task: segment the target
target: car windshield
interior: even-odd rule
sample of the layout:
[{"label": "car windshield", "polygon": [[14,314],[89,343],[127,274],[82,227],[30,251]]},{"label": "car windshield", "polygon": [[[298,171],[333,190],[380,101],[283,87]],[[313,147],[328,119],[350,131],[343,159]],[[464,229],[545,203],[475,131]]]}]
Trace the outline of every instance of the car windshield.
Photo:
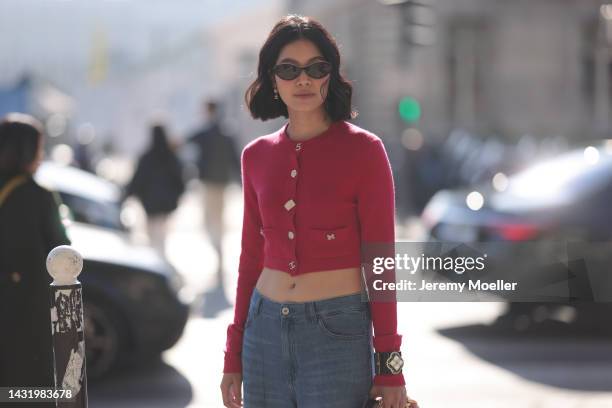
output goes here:
[{"label": "car windshield", "polygon": [[124,231],[127,230],[121,219],[120,191],[115,185],[97,176],[72,167],[59,165],[51,162],[43,162],[35,175],[36,181],[46,188],[57,192],[65,205],[69,208],[75,221],[101,227]]},{"label": "car windshield", "polygon": [[85,197],[79,196],[64,192],[60,192],[61,200],[71,211],[74,221],[117,230],[124,230],[125,228],[121,221],[121,211],[119,205],[113,202],[97,201],[92,200]]}]

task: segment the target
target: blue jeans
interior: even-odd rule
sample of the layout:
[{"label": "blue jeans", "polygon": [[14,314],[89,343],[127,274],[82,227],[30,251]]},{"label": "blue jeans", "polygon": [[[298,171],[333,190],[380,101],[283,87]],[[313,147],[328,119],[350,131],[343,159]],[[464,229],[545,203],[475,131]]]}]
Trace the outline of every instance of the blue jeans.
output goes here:
[{"label": "blue jeans", "polygon": [[361,408],[368,398],[374,372],[373,359],[371,319],[369,305],[360,294],[349,295],[311,302],[297,303],[293,302],[279,303],[263,296],[258,290],[254,289],[245,326],[242,355],[244,398],[244,408],[327,408]]}]

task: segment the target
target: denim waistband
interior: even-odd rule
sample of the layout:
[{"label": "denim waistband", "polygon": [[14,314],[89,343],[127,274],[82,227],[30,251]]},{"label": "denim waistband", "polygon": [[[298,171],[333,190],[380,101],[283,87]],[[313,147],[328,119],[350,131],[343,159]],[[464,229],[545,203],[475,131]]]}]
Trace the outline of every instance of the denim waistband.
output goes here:
[{"label": "denim waistband", "polygon": [[312,316],[331,314],[348,310],[356,310],[365,311],[369,310],[367,296],[365,292],[308,302],[277,302],[270,299],[265,296],[255,288],[252,296],[251,305],[254,309],[254,313],[258,314],[262,313],[271,316],[277,316],[297,318],[308,318]]}]

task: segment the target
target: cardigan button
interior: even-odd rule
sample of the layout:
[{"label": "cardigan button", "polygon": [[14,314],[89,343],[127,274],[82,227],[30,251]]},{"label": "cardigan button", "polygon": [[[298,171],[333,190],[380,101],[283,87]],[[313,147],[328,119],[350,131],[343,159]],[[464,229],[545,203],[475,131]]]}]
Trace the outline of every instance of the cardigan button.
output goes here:
[{"label": "cardigan button", "polygon": [[297,170],[295,169],[294,168],[291,172],[291,177],[294,178],[297,176]]},{"label": "cardigan button", "polygon": [[290,211],[294,206],[295,208],[296,203],[291,199],[284,204],[285,209],[288,211]]},{"label": "cardigan button", "polygon": [[292,231],[288,231],[288,238],[291,240],[293,240],[295,236],[295,233]]},{"label": "cardigan button", "polygon": [[296,268],[296,263],[295,261],[291,261],[290,263],[289,261],[289,268],[292,270]]},{"label": "cardigan button", "polygon": [[297,151],[301,150],[302,146],[301,143],[297,143],[295,147],[296,152]]}]

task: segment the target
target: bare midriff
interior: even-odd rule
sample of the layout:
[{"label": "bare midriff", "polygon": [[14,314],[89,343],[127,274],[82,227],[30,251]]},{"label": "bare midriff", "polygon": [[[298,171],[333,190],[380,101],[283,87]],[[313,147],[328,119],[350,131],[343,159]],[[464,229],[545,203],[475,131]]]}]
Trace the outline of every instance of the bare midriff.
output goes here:
[{"label": "bare midriff", "polygon": [[305,273],[297,276],[293,276],[285,272],[264,267],[256,285],[259,292],[270,299],[277,302],[307,302],[360,293],[361,287],[360,269],[356,267]]}]

